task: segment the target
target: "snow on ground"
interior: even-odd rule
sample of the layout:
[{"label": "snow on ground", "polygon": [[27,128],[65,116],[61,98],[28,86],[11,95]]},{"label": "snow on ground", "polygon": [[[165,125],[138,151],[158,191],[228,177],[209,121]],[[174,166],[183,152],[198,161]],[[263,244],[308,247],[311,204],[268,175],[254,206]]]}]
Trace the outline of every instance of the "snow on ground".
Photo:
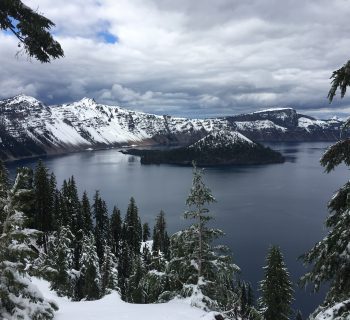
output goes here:
[{"label": "snow on ground", "polygon": [[49,283],[44,280],[36,278],[32,278],[33,284],[36,285],[47,299],[55,301],[59,308],[55,315],[55,320],[144,320],[214,320],[214,313],[209,313],[191,306],[183,300],[173,300],[167,303],[155,304],[132,304],[122,301],[118,293],[114,292],[106,296],[99,300],[93,301],[87,301],[73,302],[64,297],[58,297],[57,294],[49,289]]}]

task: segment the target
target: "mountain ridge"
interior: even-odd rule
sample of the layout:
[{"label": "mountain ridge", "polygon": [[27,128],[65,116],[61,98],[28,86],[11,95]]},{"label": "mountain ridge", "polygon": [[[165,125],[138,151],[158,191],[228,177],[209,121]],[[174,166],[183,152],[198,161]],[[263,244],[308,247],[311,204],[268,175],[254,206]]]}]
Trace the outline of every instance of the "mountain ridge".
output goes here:
[{"label": "mountain ridge", "polygon": [[85,98],[73,103],[49,106],[32,97],[24,95],[19,95],[14,97],[6,99],[0,101],[0,157],[4,160],[9,160],[48,154],[53,154],[84,150],[91,148],[95,149],[135,145],[170,145],[183,146],[188,145],[200,139],[213,130],[226,130],[237,131],[252,140],[261,142],[268,141],[334,141],[339,137],[342,120],[318,120],[299,114],[292,108],[280,108],[263,110],[248,114],[202,119],[195,119],[158,115],[135,111],[116,106],[110,106],[98,103],[90,98]]}]

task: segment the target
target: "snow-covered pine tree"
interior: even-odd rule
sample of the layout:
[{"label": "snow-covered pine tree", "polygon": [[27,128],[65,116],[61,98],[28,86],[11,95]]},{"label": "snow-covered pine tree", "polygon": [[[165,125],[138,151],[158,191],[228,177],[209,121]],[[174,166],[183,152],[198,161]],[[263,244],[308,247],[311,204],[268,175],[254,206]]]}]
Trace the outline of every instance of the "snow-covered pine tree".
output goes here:
[{"label": "snow-covered pine tree", "polygon": [[77,281],[78,275],[74,269],[74,250],[72,242],[73,236],[69,228],[64,226],[62,226],[55,237],[51,237],[48,246],[49,251],[46,257],[45,265],[44,269],[46,270],[45,274],[51,282],[51,288],[55,290],[60,295],[65,296],[74,297],[75,285]]},{"label": "snow-covered pine tree", "polygon": [[6,216],[0,241],[0,319],[52,319],[54,316],[54,310],[57,310],[57,306],[52,302],[47,301],[36,287],[32,284],[27,272],[29,266],[38,253],[36,246],[36,241],[41,234],[38,230],[25,228],[25,216],[21,210],[27,206],[25,199],[32,194],[32,190],[25,189],[25,186],[30,185],[31,175],[27,174],[31,171],[27,168],[23,168],[18,170],[17,176],[14,185],[8,194],[4,210]]},{"label": "snow-covered pine tree", "polygon": [[150,235],[150,230],[149,225],[147,222],[143,224],[142,229],[142,241],[145,242],[149,239]]},{"label": "snow-covered pine tree", "polygon": [[[330,213],[326,220],[326,225],[329,230],[328,235],[314,246],[311,250],[302,256],[304,263],[312,265],[311,271],[305,274],[301,280],[303,285],[312,284],[315,291],[318,291],[322,284],[327,284],[329,287],[326,298],[322,305],[313,313],[315,317],[319,313],[345,301],[350,301],[350,199],[350,182],[347,182],[332,198],[328,205]],[[325,153],[321,159],[321,164],[326,168],[326,172],[329,172],[342,163],[349,165],[350,161],[349,149],[350,145],[350,139],[346,139],[338,142],[329,148]],[[350,316],[350,303],[345,303],[343,307],[338,310],[341,314],[337,315],[343,319]]]},{"label": "snow-covered pine tree", "polygon": [[100,298],[102,293],[101,286],[101,277],[99,264],[97,252],[95,244],[94,236],[91,232],[89,235],[84,235],[83,240],[82,253],[80,263],[81,266],[79,279],[82,283],[82,288],[83,296],[88,300],[94,300]]},{"label": "snow-covered pine tree", "polygon": [[140,250],[142,239],[142,227],[140,219],[138,213],[138,207],[136,206],[135,199],[131,196],[127,211],[123,225],[123,231],[122,235],[124,240],[128,243],[130,248],[134,254],[140,254]]},{"label": "snow-covered pine tree", "polygon": [[169,237],[166,230],[166,225],[165,214],[163,210],[161,210],[159,214],[158,216],[157,214],[155,225],[153,231],[153,239],[152,250],[154,255],[158,255],[161,252],[164,256],[169,257],[169,246],[170,244]]},{"label": "snow-covered pine tree", "polygon": [[282,319],[288,320],[292,312],[291,307],[291,303],[293,299],[293,285],[290,279],[289,273],[284,262],[282,253],[277,246],[271,246],[268,253],[266,260],[267,265],[264,268],[264,278],[260,283],[261,296],[259,299],[259,306],[265,320],[277,320],[275,319],[284,320]]},{"label": "snow-covered pine tree", "polygon": [[118,258],[120,253],[120,244],[122,232],[122,223],[120,210],[115,206],[113,209],[112,216],[111,214],[110,221],[111,242],[111,248],[114,255]]},{"label": "snow-covered pine tree", "polygon": [[112,253],[111,249],[107,244],[104,250],[104,256],[103,263],[101,267],[101,287],[102,295],[104,295],[108,293],[112,290],[117,290],[118,288],[118,274],[117,263],[115,255]]},{"label": "snow-covered pine tree", "polygon": [[[192,225],[186,229],[177,233],[171,237],[171,259],[167,267],[167,271],[173,290],[183,296],[190,297],[192,305],[205,309],[221,311],[225,310],[237,297],[233,290],[233,283],[234,273],[240,269],[232,263],[232,258],[227,252],[227,247],[216,245],[212,242],[224,234],[221,230],[209,228],[207,224],[212,217],[209,213],[208,205],[215,201],[210,189],[204,184],[202,170],[198,170],[194,165],[192,186],[186,202],[190,209],[185,212],[185,218],[195,220]],[[163,293],[160,298],[171,297],[168,293]]]},{"label": "snow-covered pine tree", "polygon": [[[126,240],[122,240],[120,244],[120,251],[118,263],[118,287],[120,290],[121,296],[124,301],[127,299],[127,295],[128,281],[129,278],[131,273],[132,263],[134,256],[135,256],[129,246],[129,245]],[[124,230],[124,225],[123,228]]]},{"label": "snow-covered pine tree", "polygon": [[51,189],[49,173],[47,169],[41,160],[39,160],[35,169],[34,176],[35,207],[34,210],[33,223],[32,225],[39,230],[43,232],[42,237],[40,242],[43,246],[45,253],[47,253],[47,244],[50,231],[53,231],[53,219],[52,215],[53,207],[53,190]]},{"label": "snow-covered pine tree", "polygon": [[6,204],[9,187],[9,180],[8,173],[7,169],[2,161],[0,159],[0,232],[2,229],[2,225],[4,221],[6,218],[4,208]]},{"label": "snow-covered pine tree", "polygon": [[89,199],[87,195],[86,191],[84,191],[81,202],[81,215],[83,223],[83,230],[84,234],[88,235],[89,233],[93,232],[93,222],[91,208]]},{"label": "snow-covered pine tree", "polygon": [[144,270],[142,266],[142,264],[141,257],[138,255],[134,255],[134,256],[132,264],[132,270],[128,281],[127,294],[127,300],[128,302],[137,303],[144,303],[142,287],[140,285],[141,280],[144,274]]},{"label": "snow-covered pine tree", "polygon": [[102,266],[104,257],[104,251],[105,247],[109,244],[110,237],[109,228],[109,220],[107,206],[104,200],[100,196],[97,190],[94,197],[93,210],[93,215],[95,219],[95,228],[94,232],[96,248],[97,253],[100,265],[100,267]]}]

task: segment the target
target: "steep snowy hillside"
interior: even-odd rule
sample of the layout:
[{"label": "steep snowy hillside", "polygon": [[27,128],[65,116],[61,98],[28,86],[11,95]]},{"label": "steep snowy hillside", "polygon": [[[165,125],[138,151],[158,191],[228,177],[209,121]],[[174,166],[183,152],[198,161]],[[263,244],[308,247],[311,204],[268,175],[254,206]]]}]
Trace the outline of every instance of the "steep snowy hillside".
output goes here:
[{"label": "steep snowy hillside", "polygon": [[340,128],[343,122],[337,119],[325,120],[318,120],[312,117],[299,114],[293,108],[273,108],[252,113],[233,116],[226,118],[236,130],[249,138],[256,141],[334,141],[340,138]]},{"label": "steep snowy hillside", "polygon": [[47,299],[55,301],[59,308],[55,315],[55,320],[70,320],[74,319],[95,320],[154,320],[214,320],[215,313],[208,313],[194,307],[192,307],[183,300],[176,300],[161,304],[131,304],[122,301],[119,295],[115,292],[106,296],[99,300],[91,301],[84,301],[74,302],[64,297],[58,297],[57,294],[49,289],[49,283],[44,280],[33,278],[33,282]]},{"label": "steep snowy hillside", "polygon": [[0,159],[11,159],[46,154],[51,154],[82,150],[90,148],[118,147],[126,145],[150,145],[161,144],[182,146],[190,144],[204,137],[208,132],[224,130],[237,131],[253,140],[260,141],[314,141],[327,140],[332,141],[338,138],[342,122],[336,119],[323,121],[299,114],[293,109],[289,108],[270,109],[242,115],[227,117],[207,119],[191,119],[174,117],[167,115],[162,116],[143,113],[125,109],[118,106],[109,106],[96,103],[93,99],[85,98],[75,103],[52,106],[47,106],[34,98],[24,95],[20,95],[0,102]]}]

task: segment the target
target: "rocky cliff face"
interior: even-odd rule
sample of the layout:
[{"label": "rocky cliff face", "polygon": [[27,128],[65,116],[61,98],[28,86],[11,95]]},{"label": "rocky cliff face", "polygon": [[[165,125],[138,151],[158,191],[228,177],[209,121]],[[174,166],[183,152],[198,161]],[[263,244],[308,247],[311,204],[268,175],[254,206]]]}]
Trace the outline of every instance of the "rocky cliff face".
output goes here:
[{"label": "rocky cliff face", "polygon": [[227,130],[236,131],[253,140],[262,141],[305,141],[336,140],[339,136],[341,121],[335,120],[317,120],[311,117],[300,115],[292,108],[273,109],[247,114],[229,117],[206,119],[191,119],[168,116],[161,116],[128,110],[117,106],[109,106],[96,103],[94,100],[86,98],[74,103],[54,106],[47,106],[34,98],[20,95],[0,102],[0,158],[5,159],[12,159],[45,154],[51,154],[82,150],[89,148],[120,147],[126,145],[152,145],[156,144],[179,145],[188,145],[202,138],[213,130]]}]

